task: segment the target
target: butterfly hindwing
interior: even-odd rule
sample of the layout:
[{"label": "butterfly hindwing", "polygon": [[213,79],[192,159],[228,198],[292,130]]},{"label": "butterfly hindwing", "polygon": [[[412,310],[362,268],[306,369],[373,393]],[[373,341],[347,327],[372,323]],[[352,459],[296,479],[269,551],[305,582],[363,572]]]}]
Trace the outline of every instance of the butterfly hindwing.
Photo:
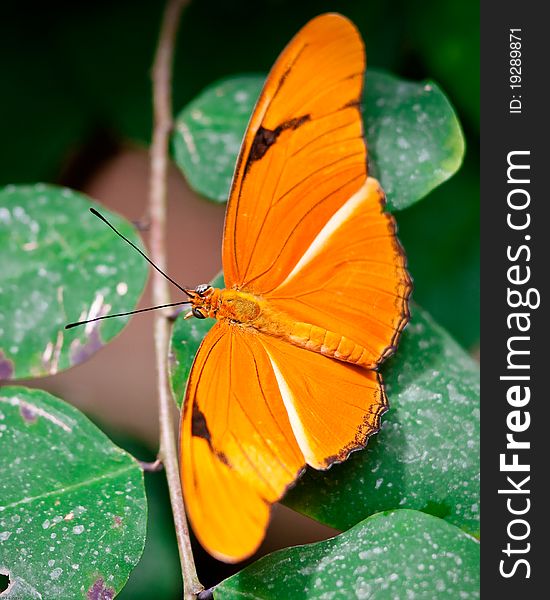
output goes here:
[{"label": "butterfly hindwing", "polygon": [[305,462],[294,436],[267,353],[254,335],[226,323],[216,323],[204,339],[196,356],[188,383],[180,433],[180,445],[183,487],[186,504],[197,537],[212,554],[226,561],[240,560],[251,554],[263,539],[269,518],[270,505],[281,497],[286,489],[297,477]]},{"label": "butterfly hindwing", "polygon": [[395,234],[394,218],[384,211],[384,195],[377,181],[369,177],[362,188],[330,219],[284,282],[266,295],[272,306],[297,321],[308,322],[350,339],[364,348],[368,355],[369,368],[375,368],[394,351],[401,331],[408,320],[408,299],[411,287],[404,254]]},{"label": "butterfly hindwing", "polygon": [[380,424],[380,418],[387,408],[387,401],[380,373],[368,371],[358,366],[328,358],[318,353],[294,346],[272,336],[261,336],[261,341],[269,356],[294,433],[307,464],[317,469],[326,469],[334,463],[344,461],[350,452],[364,446],[369,436],[378,431]]}]

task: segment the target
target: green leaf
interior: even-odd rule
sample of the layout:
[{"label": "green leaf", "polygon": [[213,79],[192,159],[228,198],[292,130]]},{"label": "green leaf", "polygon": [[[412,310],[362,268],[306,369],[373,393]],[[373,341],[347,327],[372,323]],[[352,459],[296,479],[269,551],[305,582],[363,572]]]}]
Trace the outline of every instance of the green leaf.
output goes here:
[{"label": "green leaf", "polygon": [[[203,339],[215,322],[215,320],[209,318],[201,320],[194,318],[187,320],[181,314],[175,321],[171,337],[170,360],[170,378],[173,395],[177,405],[180,409],[184,398],[187,381],[195,355]],[[214,287],[225,288],[222,272],[209,283]]]},{"label": "green leaf", "polygon": [[214,598],[222,600],[242,599],[259,600],[271,600],[359,598],[367,599],[414,598],[420,600],[432,600],[436,598],[461,598],[465,600],[479,598],[479,545],[477,541],[458,529],[439,519],[412,510],[399,510],[372,516],[348,531],[332,539],[313,544],[281,550],[264,557],[214,588]]},{"label": "green leaf", "polygon": [[175,162],[184,174],[190,186],[201,194],[212,200],[219,202],[227,202],[232,178],[242,139],[253,109],[264,83],[264,75],[245,75],[221,80],[209,86],[183,109],[176,119],[172,142]]},{"label": "green leaf", "polygon": [[368,70],[364,106],[366,137],[370,156],[371,174],[379,179],[388,199],[388,207],[392,210],[400,210],[423,198],[433,189],[452,176],[460,167],[464,153],[464,141],[460,126],[452,106],[440,88],[433,82],[420,83],[403,80],[383,72]]},{"label": "green leaf", "polygon": [[[368,69],[364,105],[366,137],[369,149],[371,172],[380,179],[387,195],[389,208],[398,210],[413,204],[457,171],[461,163],[464,150],[464,142],[460,126],[450,103],[436,84],[409,82],[380,71]],[[241,141],[254,105],[263,85],[263,76],[248,75],[224,79],[210,86],[184,108],[178,116],[172,142],[176,162],[194,189],[209,198],[221,202],[226,201]]]},{"label": "green leaf", "polygon": [[8,599],[55,598],[71,599],[82,598],[112,598],[124,585],[132,568],[137,564],[145,543],[147,507],[142,472],[135,459],[115,445],[79,411],[45,392],[21,387],[5,387],[0,390],[0,471],[5,475],[0,482],[0,572],[9,575],[10,589],[1,596]]},{"label": "green leaf", "polygon": [[352,454],[347,461],[324,472],[309,470],[284,499],[285,504],[321,522],[339,529],[346,529],[372,513],[397,508],[417,509],[442,518],[474,535],[479,535],[479,368],[447,333],[432,320],[427,313],[413,306],[411,322],[404,331],[397,353],[382,369],[391,409],[384,415],[381,431],[370,440],[366,449]]},{"label": "green leaf", "polygon": [[119,216],[110,213],[83,195],[61,187],[39,184],[32,186],[8,186],[0,191],[0,246],[2,250],[2,279],[0,283],[0,380],[41,376],[52,374],[84,361],[122,330],[127,320],[123,318],[106,320],[64,331],[66,323],[116,312],[133,310],[143,289],[147,274],[147,263],[87,209],[91,206],[96,207],[125,235],[139,246],[140,240],[133,227]]}]

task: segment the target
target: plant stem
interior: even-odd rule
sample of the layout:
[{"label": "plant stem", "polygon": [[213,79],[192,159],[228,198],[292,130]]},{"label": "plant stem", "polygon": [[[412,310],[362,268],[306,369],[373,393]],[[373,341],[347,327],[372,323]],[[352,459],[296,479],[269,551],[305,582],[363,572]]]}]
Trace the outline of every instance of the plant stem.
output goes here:
[{"label": "plant stem", "polygon": [[144,472],[158,472],[163,470],[164,466],[161,460],[158,457],[155,461],[151,462],[141,461],[137,461]]},{"label": "plant stem", "polygon": [[[162,270],[166,271],[166,228],[168,149],[169,137],[172,126],[171,75],[176,34],[182,10],[188,4],[188,0],[168,0],[164,14],[152,73],[153,85],[154,124],[152,145],[150,151],[150,179],[149,204],[151,258]],[[165,467],[179,550],[184,590],[184,600],[192,600],[203,588],[197,576],[190,541],[179,475],[177,450],[172,413],[173,404],[168,377],[168,360],[170,325],[163,311],[156,313],[154,328],[159,409],[160,445],[159,456]],[[168,282],[158,273],[153,273],[153,300],[155,304],[168,304],[170,300]]]}]

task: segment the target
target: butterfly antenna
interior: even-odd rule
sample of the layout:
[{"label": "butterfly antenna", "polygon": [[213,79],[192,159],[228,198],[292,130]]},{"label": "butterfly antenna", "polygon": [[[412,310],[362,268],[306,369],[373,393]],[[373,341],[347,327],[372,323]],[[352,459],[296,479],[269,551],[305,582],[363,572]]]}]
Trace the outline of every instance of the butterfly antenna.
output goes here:
[{"label": "butterfly antenna", "polygon": [[127,312],[107,315],[101,316],[87,320],[80,321],[68,324],[65,327],[65,329],[70,329],[84,324],[109,318],[117,317],[126,316],[149,311],[164,308],[178,306],[185,304],[190,304],[190,301],[183,301],[181,302],[173,303],[156,306]]},{"label": "butterfly antenna", "polygon": [[[153,263],[151,259],[131,241],[122,234],[102,215],[94,208],[90,208],[90,212],[101,220],[111,228],[114,232],[131,246],[155,269],[169,281],[180,290],[185,293],[189,297],[191,297],[191,294],[160,269],[157,265]],[[130,313],[124,313],[127,314],[132,314]]]}]

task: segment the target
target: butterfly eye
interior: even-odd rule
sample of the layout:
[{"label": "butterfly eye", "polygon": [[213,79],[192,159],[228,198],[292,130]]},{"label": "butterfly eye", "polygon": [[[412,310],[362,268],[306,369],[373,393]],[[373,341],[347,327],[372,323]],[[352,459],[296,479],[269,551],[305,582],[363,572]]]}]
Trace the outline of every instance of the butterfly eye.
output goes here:
[{"label": "butterfly eye", "polygon": [[207,290],[208,291],[211,287],[211,286],[207,284],[200,284],[195,288],[195,292],[200,296],[203,296]]},{"label": "butterfly eye", "polygon": [[205,319],[206,317],[200,310],[199,308],[194,307],[193,309],[192,307],[192,312],[193,316],[199,319]]}]

